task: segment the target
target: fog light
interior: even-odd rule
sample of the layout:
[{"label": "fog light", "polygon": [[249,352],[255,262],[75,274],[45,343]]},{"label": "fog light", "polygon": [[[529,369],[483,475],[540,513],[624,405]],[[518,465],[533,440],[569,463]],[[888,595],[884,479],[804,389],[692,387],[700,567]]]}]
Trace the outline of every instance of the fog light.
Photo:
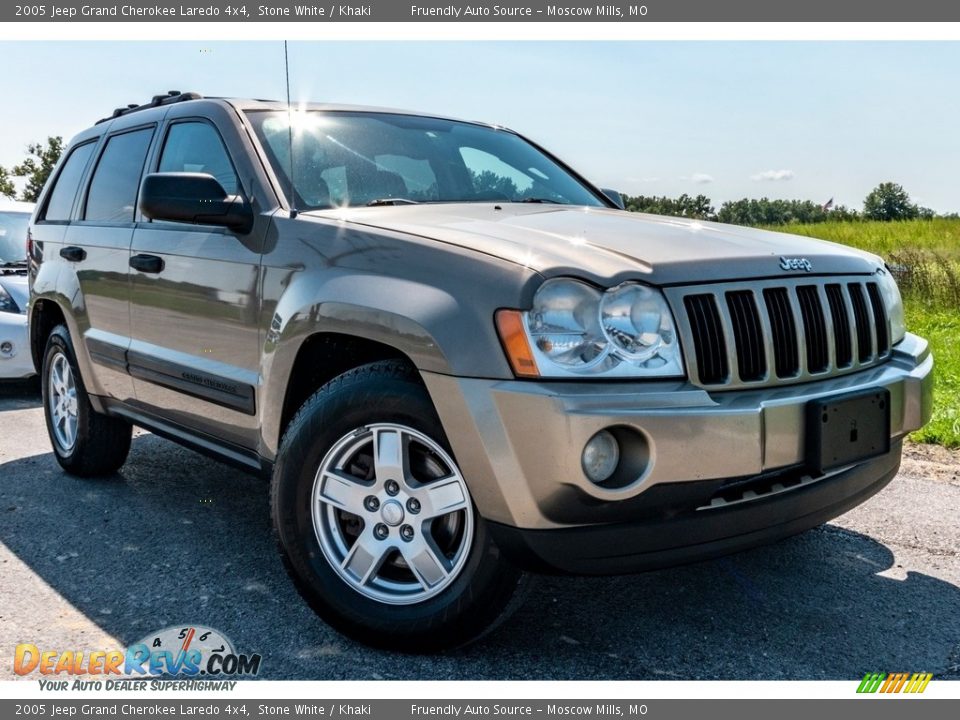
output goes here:
[{"label": "fog light", "polygon": [[582,455],[582,467],[587,477],[593,482],[598,484],[604,482],[612,476],[618,465],[620,457],[620,448],[616,439],[610,431],[602,430],[596,434],[586,443]]},{"label": "fog light", "polygon": [[4,341],[0,343],[0,355],[7,357],[12,357],[14,353],[14,344],[10,341]]}]

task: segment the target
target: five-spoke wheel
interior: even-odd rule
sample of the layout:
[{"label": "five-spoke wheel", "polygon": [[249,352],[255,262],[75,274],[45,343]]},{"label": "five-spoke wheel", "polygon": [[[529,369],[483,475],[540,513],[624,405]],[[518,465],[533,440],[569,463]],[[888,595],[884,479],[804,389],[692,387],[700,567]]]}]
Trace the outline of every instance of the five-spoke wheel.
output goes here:
[{"label": "five-spoke wheel", "polygon": [[508,616],[526,576],[502,558],[472,500],[468,484],[451,451],[442,426],[419,376],[409,364],[398,361],[379,361],[350,371],[325,384],[304,403],[284,434],[273,475],[272,506],[274,526],[286,566],[299,591],[328,624],[367,644],[413,652],[426,652],[461,645],[483,635]]},{"label": "five-spoke wheel", "polygon": [[392,604],[417,603],[441,591],[457,576],[469,552],[473,534],[473,514],[465,481],[451,458],[434,440],[409,427],[385,422],[356,429],[337,441],[321,462],[313,488],[313,525],[325,557],[353,589],[373,599]]}]

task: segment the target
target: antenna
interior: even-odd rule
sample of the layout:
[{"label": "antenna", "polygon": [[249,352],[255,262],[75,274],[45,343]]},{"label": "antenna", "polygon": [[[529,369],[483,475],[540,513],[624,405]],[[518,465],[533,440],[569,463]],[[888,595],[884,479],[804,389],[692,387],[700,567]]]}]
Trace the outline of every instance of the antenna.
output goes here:
[{"label": "antenna", "polygon": [[288,42],[284,39],[284,55],[286,86],[286,97],[288,112],[288,149],[290,168],[289,182],[290,186],[289,200],[290,204],[290,218],[296,218],[298,214],[296,207],[294,179],[294,169],[293,136],[292,126],[293,122],[291,98],[290,93],[290,84],[288,50]]}]

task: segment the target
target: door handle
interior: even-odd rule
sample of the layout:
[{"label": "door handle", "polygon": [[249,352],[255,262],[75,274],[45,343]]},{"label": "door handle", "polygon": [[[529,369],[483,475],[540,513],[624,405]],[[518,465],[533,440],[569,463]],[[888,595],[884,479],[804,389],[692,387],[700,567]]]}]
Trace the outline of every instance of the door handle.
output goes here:
[{"label": "door handle", "polygon": [[154,255],[146,254],[138,254],[131,257],[128,264],[135,269],[145,273],[160,273],[164,268],[164,262],[162,258]]},{"label": "door handle", "polygon": [[61,249],[59,253],[61,257],[71,262],[80,262],[86,259],[87,252],[82,248],[74,246],[70,246]]}]

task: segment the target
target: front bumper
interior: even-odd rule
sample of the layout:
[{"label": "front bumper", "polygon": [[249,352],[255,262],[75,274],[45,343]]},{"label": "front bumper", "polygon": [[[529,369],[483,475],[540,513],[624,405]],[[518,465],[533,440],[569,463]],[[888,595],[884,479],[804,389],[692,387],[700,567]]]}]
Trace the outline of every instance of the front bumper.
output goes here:
[{"label": "front bumper", "polygon": [[[763,530],[762,525],[793,527],[791,517],[805,527],[801,515],[818,524],[868,497],[896,473],[902,436],[926,423],[932,411],[933,360],[925,340],[908,334],[886,363],[854,374],[805,384],[745,391],[708,392],[684,382],[613,383],[504,381],[458,378],[429,373],[422,373],[481,516],[497,526],[537,532],[559,548],[576,528],[574,545],[594,535],[616,555],[610,539],[646,546],[652,538],[638,531],[633,536],[616,532],[616,526],[659,518],[665,521],[687,513],[721,515],[742,529],[722,530],[727,523],[701,523],[707,535],[691,534],[693,527],[679,521],[655,531],[673,536],[677,546],[700,544],[729,535]],[[803,467],[806,456],[805,422],[807,404],[812,400],[872,388],[887,388],[891,398],[891,454],[824,477],[811,477]],[[586,478],[580,465],[583,446],[597,431],[610,427],[625,428],[643,440],[645,456],[639,476],[615,488],[597,487]],[[708,506],[726,486],[758,481],[763,487],[745,502],[697,513],[705,498]],[[813,483],[834,488],[819,509],[787,501],[813,492]],[[767,490],[778,483],[786,489],[768,498]],[[541,548],[546,539],[525,544]]]},{"label": "front bumper", "polygon": [[[2,312],[0,316],[0,379],[19,379],[29,377],[36,373],[31,356],[28,333],[27,315]],[[5,349],[8,342],[11,349]]]},{"label": "front bumper", "polygon": [[650,503],[630,521],[547,530],[526,530],[490,522],[491,533],[501,550],[515,563],[525,568],[541,572],[558,572],[582,575],[602,575],[644,571],[704,560],[768,543],[815,527],[864,502],[891,481],[899,469],[902,445],[897,441],[888,454],[784,491],[721,507],[709,507],[704,501],[722,491],[723,481],[665,484],[650,490]]}]

